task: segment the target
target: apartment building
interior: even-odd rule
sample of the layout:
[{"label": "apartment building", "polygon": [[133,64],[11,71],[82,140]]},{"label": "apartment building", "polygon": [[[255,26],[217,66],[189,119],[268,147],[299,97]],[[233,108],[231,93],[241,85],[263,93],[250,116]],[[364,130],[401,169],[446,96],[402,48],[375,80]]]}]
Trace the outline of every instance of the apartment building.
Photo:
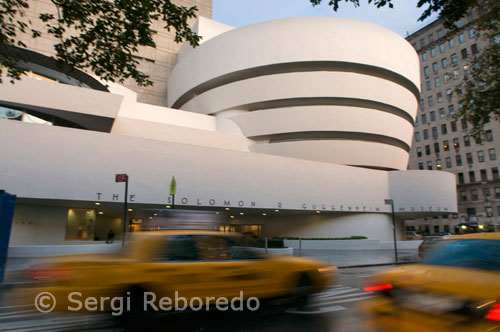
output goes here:
[{"label": "apartment building", "polygon": [[457,34],[449,35],[440,18],[407,37],[419,55],[421,67],[421,98],[415,128],[408,169],[437,170],[455,173],[457,182],[458,214],[442,215],[406,221],[407,230],[420,230],[429,233],[448,232],[455,233],[466,231],[464,223],[478,223],[477,227],[498,228],[500,217],[500,179],[499,175],[500,163],[500,124],[493,120],[485,126],[486,134],[485,139],[476,140],[467,133],[471,125],[462,119],[457,121],[453,117],[460,107],[461,91],[464,81],[471,69],[471,62],[488,42],[478,36],[474,27],[474,19],[475,15],[471,14],[456,23],[459,30]]}]

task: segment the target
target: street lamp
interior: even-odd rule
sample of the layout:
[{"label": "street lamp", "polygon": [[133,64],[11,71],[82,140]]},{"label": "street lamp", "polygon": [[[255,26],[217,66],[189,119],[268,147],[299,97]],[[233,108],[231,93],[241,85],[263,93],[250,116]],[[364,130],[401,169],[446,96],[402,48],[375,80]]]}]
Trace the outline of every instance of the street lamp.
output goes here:
[{"label": "street lamp", "polygon": [[398,262],[397,246],[396,233],[395,215],[394,208],[394,203],[393,199],[385,199],[384,203],[387,205],[391,205],[392,219],[393,234],[394,248],[395,260],[397,264]]}]

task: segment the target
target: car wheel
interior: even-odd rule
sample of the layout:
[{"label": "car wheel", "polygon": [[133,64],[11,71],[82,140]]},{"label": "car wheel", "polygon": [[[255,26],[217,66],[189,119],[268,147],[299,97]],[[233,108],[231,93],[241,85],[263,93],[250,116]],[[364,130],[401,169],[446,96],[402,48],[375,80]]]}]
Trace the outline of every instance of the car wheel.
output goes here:
[{"label": "car wheel", "polygon": [[294,304],[300,309],[304,308],[307,304],[309,296],[312,292],[312,282],[310,278],[307,274],[302,274],[298,279],[297,284],[294,290],[293,289]]},{"label": "car wheel", "polygon": [[122,297],[125,303],[129,303],[130,306],[125,305],[125,308],[121,316],[118,317],[120,322],[130,329],[132,323],[134,325],[144,323],[148,317],[148,313],[144,307],[144,294],[147,290],[143,287],[138,285],[133,285],[127,289]]}]

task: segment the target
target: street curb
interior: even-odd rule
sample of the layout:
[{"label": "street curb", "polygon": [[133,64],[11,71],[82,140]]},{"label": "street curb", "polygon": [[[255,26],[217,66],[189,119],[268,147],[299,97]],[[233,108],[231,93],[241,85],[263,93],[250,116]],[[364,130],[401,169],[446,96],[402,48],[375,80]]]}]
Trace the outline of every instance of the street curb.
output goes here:
[{"label": "street curb", "polygon": [[389,263],[370,264],[356,265],[342,266],[338,266],[338,269],[358,268],[368,267],[385,266],[398,265],[417,264],[420,262],[418,261],[410,261],[408,262],[401,262],[395,263],[397,262]]}]

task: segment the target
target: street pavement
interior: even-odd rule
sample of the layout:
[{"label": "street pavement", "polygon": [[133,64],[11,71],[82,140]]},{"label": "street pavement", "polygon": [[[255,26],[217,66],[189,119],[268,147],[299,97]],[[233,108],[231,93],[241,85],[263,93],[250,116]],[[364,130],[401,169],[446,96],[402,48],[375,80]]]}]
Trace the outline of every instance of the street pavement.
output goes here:
[{"label": "street pavement", "polygon": [[140,326],[119,326],[110,314],[89,315],[83,314],[70,315],[49,313],[45,314],[36,311],[33,305],[16,303],[16,299],[12,295],[15,289],[0,289],[0,331],[26,332],[31,331],[100,331],[104,332],[119,331],[142,331],[146,330],[171,331],[197,331],[201,332],[218,331],[316,331],[363,332],[362,317],[357,313],[356,308],[361,302],[375,295],[362,290],[364,282],[374,273],[388,267],[376,266],[358,268],[345,268],[340,270],[338,282],[328,289],[311,297],[309,303],[302,309],[290,309],[285,312],[231,313],[206,312],[186,313],[153,319],[147,322],[141,322]]}]

